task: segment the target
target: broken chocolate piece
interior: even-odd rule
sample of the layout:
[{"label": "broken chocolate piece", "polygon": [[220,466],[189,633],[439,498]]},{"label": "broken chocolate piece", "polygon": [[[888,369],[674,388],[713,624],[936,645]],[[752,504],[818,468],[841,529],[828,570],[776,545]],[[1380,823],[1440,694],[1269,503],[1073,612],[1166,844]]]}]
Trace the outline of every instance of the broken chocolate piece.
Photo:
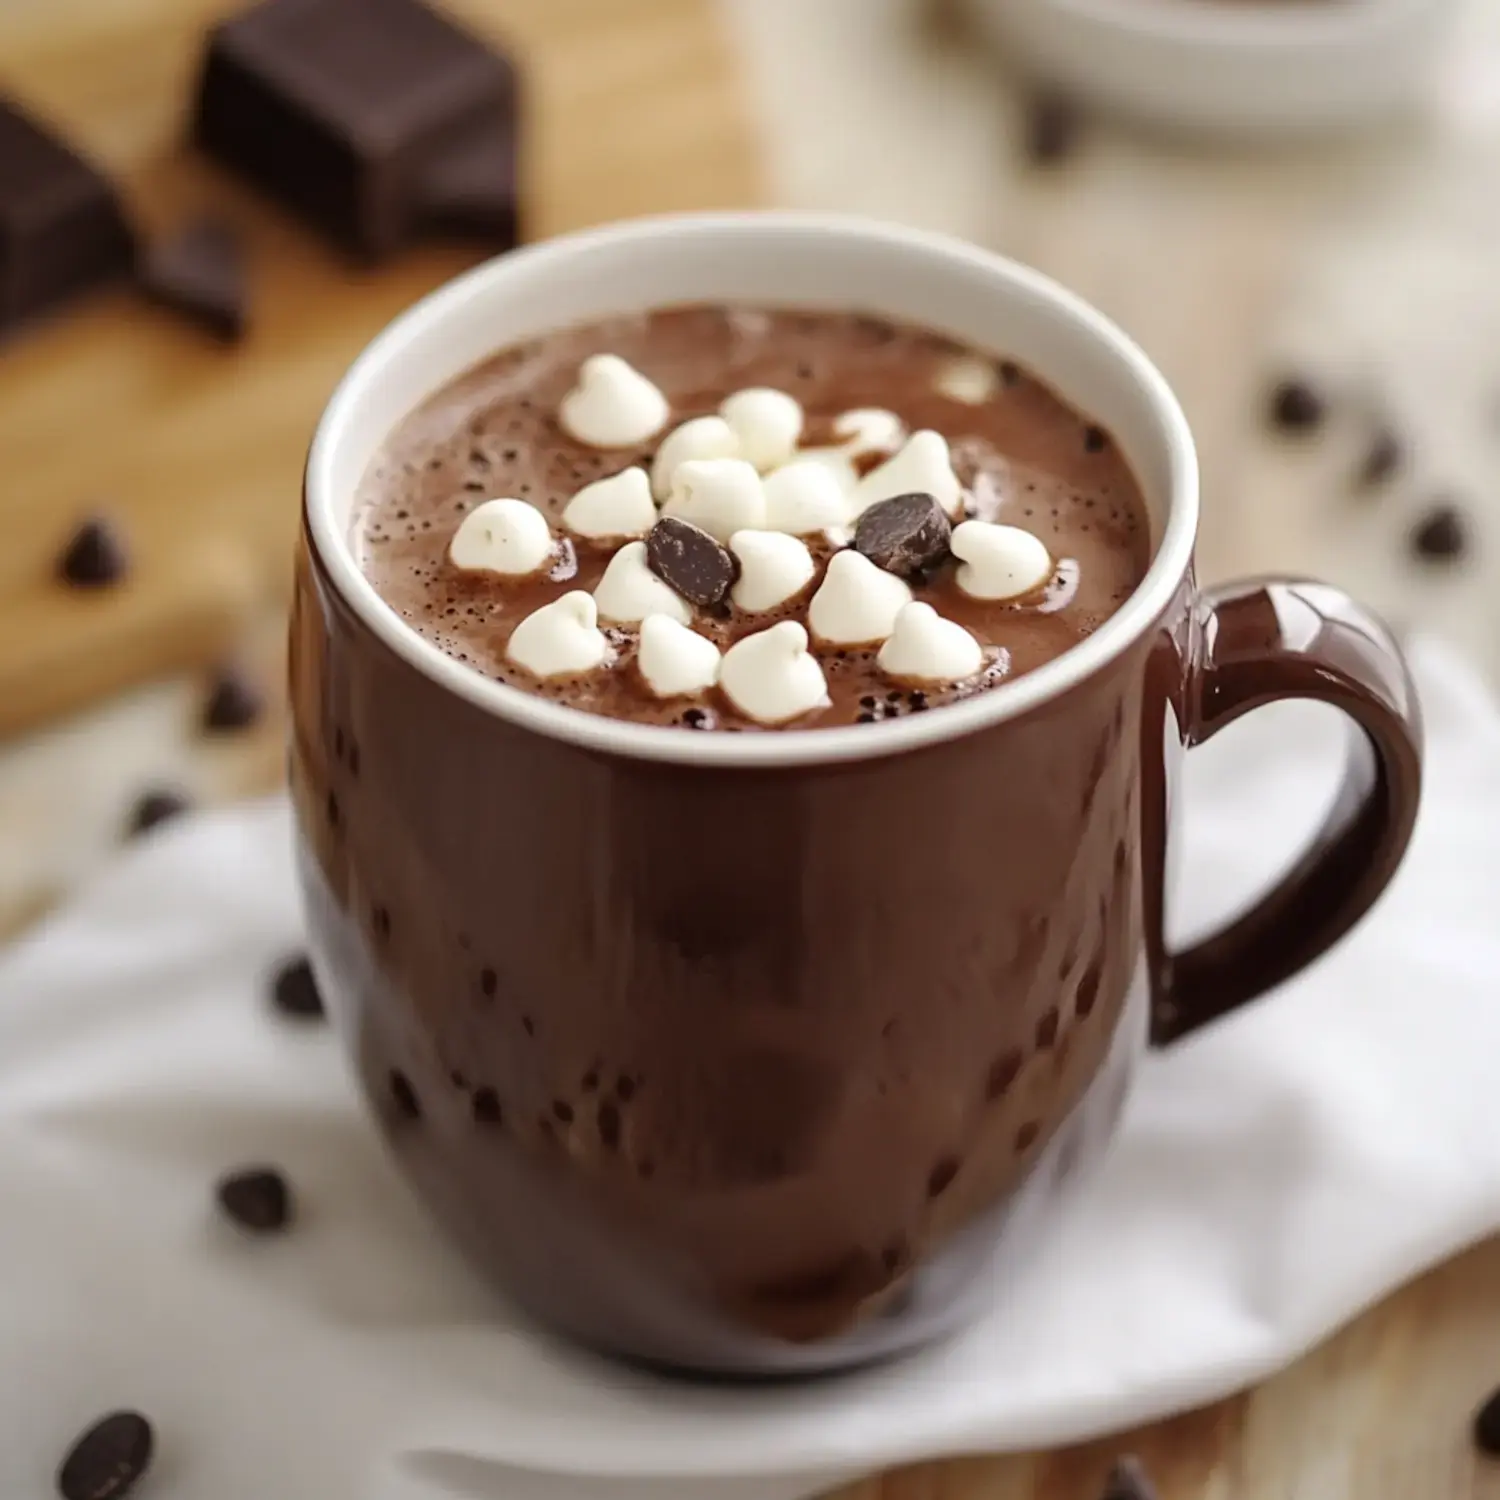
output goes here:
[{"label": "broken chocolate piece", "polygon": [[0,333],[87,290],[128,274],[135,258],[134,240],[117,196],[107,179],[59,138],[6,100],[0,100]]},{"label": "broken chocolate piece", "polygon": [[[439,165],[451,158],[455,178],[486,172],[473,164],[487,153],[515,154],[517,93],[512,66],[475,37],[417,0],[264,0],[212,30],[196,101],[194,137],[204,149],[351,252],[372,261],[386,258],[419,236],[434,210],[433,194],[443,195]],[[473,187],[458,194],[477,213]]]},{"label": "broken chocolate piece", "polygon": [[1101,1500],[1157,1500],[1157,1491],[1149,1479],[1139,1459],[1128,1455],[1116,1461],[1107,1478]]},{"label": "broken chocolate piece", "polygon": [[1463,513],[1453,504],[1442,504],[1433,508],[1411,529],[1409,541],[1412,551],[1420,558],[1427,561],[1452,564],[1462,558],[1468,546],[1468,524]]},{"label": "broken chocolate piece", "polygon": [[245,259],[241,242],[231,226],[215,220],[201,220],[150,249],[141,272],[142,288],[153,301],[196,322],[226,344],[242,338],[247,324],[247,293]]},{"label": "broken chocolate piece", "polygon": [[262,691],[238,668],[230,664],[222,669],[211,687],[202,712],[202,726],[206,732],[233,732],[251,727],[262,715],[265,706]]},{"label": "broken chocolate piece", "polygon": [[727,594],[738,574],[737,559],[710,534],[695,525],[676,517],[667,516],[657,522],[646,538],[648,567],[688,602],[707,608],[717,605]]},{"label": "broken chocolate piece", "polygon": [[56,1489],[64,1500],[124,1500],[149,1469],[155,1441],[150,1421],[135,1411],[116,1411],[99,1419],[77,1438],[64,1458],[56,1475]]},{"label": "broken chocolate piece", "polygon": [[127,837],[139,836],[187,811],[192,804],[185,794],[166,788],[155,788],[147,791],[140,796],[129,814],[126,827]]},{"label": "broken chocolate piece", "polygon": [[1284,432],[1310,432],[1321,424],[1326,413],[1326,404],[1321,394],[1303,379],[1293,377],[1280,380],[1271,392],[1269,414],[1271,425]]},{"label": "broken chocolate piece", "polygon": [[952,526],[935,497],[925,493],[909,493],[878,502],[864,511],[858,520],[853,541],[854,548],[882,569],[907,578],[933,565],[948,555]]},{"label": "broken chocolate piece", "polygon": [[77,588],[95,589],[108,587],[122,580],[128,570],[129,560],[123,540],[108,520],[101,516],[92,516],[80,525],[60,557],[57,570],[59,578],[68,585]]},{"label": "broken chocolate piece", "polygon": [[216,1188],[217,1201],[226,1215],[242,1228],[260,1234],[277,1232],[289,1226],[293,1215],[293,1200],[289,1185],[284,1175],[275,1167],[255,1167],[236,1171],[221,1179]]},{"label": "broken chocolate piece", "polygon": [[1073,103],[1063,95],[1045,92],[1031,102],[1025,125],[1025,153],[1030,162],[1038,166],[1054,166],[1073,153],[1080,131],[1080,115]]},{"label": "broken chocolate piece", "polygon": [[473,139],[443,155],[428,168],[419,185],[419,206],[426,224],[437,231],[478,239],[498,250],[509,250],[519,242],[517,167],[513,127],[479,132]]}]

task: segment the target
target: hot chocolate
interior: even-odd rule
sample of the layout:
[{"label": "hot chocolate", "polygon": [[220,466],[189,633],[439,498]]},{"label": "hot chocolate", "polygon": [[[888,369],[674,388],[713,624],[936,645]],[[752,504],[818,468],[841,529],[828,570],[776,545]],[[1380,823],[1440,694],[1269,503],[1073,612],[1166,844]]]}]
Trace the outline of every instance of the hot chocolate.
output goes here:
[{"label": "hot chocolate", "polygon": [[922,329],[854,314],[692,306],[575,327],[503,352],[445,388],[399,425],[364,479],[353,523],[361,564],[379,592],[423,637],[488,676],[598,714],[703,729],[802,728],[873,722],[967,698],[1044,664],[1082,640],[1130,596],[1149,563],[1149,536],[1141,490],[1109,436],[1028,373]]}]

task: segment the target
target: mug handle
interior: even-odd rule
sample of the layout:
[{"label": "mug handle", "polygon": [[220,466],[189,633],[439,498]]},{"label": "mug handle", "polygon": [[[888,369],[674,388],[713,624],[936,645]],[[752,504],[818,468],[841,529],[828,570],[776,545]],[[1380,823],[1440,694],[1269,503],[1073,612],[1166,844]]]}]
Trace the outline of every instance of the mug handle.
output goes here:
[{"label": "mug handle", "polygon": [[1393,636],[1374,616],[1329,584],[1294,580],[1256,580],[1205,591],[1195,609],[1186,682],[1184,737],[1188,749],[1205,742],[1244,714],[1276,700],[1309,699],[1339,707],[1362,733],[1353,734],[1338,796],[1322,826],[1289,872],[1230,924],[1179,953],[1163,955],[1152,1019],[1153,1042],[1165,1046],[1256,998],[1312,963],[1358,921],[1390,882],[1409,842],[1419,804],[1423,747],[1421,714],[1414,682]]}]

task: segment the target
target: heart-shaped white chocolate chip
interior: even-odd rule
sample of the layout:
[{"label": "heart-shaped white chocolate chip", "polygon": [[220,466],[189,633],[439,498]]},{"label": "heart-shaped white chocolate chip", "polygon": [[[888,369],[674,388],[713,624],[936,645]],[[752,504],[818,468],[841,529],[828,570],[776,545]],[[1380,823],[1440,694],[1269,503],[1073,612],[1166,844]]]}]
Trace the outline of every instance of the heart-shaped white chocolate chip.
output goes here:
[{"label": "heart-shaped white chocolate chip", "polygon": [[641,622],[637,665],[646,686],[657,697],[663,699],[698,695],[710,688],[718,678],[721,657],[717,645],[667,615],[650,613]]},{"label": "heart-shaped white chocolate chip", "polygon": [[608,661],[612,653],[605,635],[598,628],[598,614],[594,599],[581,589],[566,594],[528,615],[516,625],[507,643],[506,654],[508,659],[538,677],[571,676],[593,670]]},{"label": "heart-shaped white chocolate chip", "polygon": [[763,473],[786,462],[792,457],[802,431],[804,419],[802,407],[795,398],[779,390],[757,387],[735,392],[722,402],[718,411],[738,438],[739,455]]},{"label": "heart-shaped white chocolate chip", "polygon": [[600,617],[610,623],[628,624],[637,623],[653,613],[665,615],[686,626],[692,619],[692,607],[649,568],[647,546],[644,541],[633,541],[622,547],[611,559],[593,593]]},{"label": "heart-shaped white chocolate chip", "polygon": [[799,458],[775,470],[764,479],[766,529],[788,533],[793,536],[806,536],[842,526],[848,518],[846,492],[834,470],[827,463]]},{"label": "heart-shaped white chocolate chip", "polygon": [[923,430],[913,434],[898,452],[858,482],[853,499],[853,509],[856,515],[878,501],[909,493],[925,493],[933,496],[951,520],[962,512],[962,488],[953,470],[947,441],[935,431]]},{"label": "heart-shaped white chocolate chip", "polygon": [[835,646],[870,645],[885,641],[892,632],[897,614],[912,599],[911,590],[902,579],[881,569],[855,550],[847,549],[833,555],[826,569],[824,579],[809,605],[808,622],[814,637],[820,642]]},{"label": "heart-shaped white chocolate chip", "polygon": [[563,430],[580,442],[602,449],[632,447],[647,441],[663,428],[671,412],[665,396],[653,383],[618,355],[602,354],[585,359],[580,366],[575,386],[563,397],[558,414]]},{"label": "heart-shaped white chocolate chip", "polygon": [[733,705],[749,718],[766,725],[783,724],[828,703],[826,682],[819,662],[809,652],[807,631],[797,622],[785,621],[738,641],[726,652],[720,665],[719,686]]},{"label": "heart-shaped white chocolate chip", "polygon": [[735,607],[747,613],[763,613],[778,607],[802,592],[815,576],[816,567],[807,546],[794,536],[771,530],[745,530],[734,534],[727,545],[740,563],[739,575],[731,590],[731,599]]},{"label": "heart-shaped white chocolate chip", "polygon": [[762,480],[753,466],[740,458],[686,460],[674,472],[671,495],[663,509],[663,514],[676,516],[692,523],[725,544],[737,530],[764,529],[766,505]]},{"label": "heart-shaped white chocolate chip", "polygon": [[546,519],[538,509],[522,499],[503,498],[486,501],[470,512],[456,530],[449,544],[449,557],[456,566],[467,571],[483,571],[517,579],[542,571],[553,555],[554,541]]},{"label": "heart-shaped white chocolate chip", "polygon": [[1033,534],[1020,528],[981,521],[966,521],[954,528],[950,549],[961,561],[956,576],[957,587],[974,598],[992,601],[1010,600],[1033,592],[1047,583],[1055,566],[1046,546]]},{"label": "heart-shaped white chocolate chip", "polygon": [[673,429],[659,445],[652,464],[651,479],[653,493],[658,501],[665,501],[670,494],[677,469],[687,461],[733,458],[740,456],[739,438],[723,417],[715,415],[694,418]]},{"label": "heart-shaped white chocolate chip", "polygon": [[642,467],[632,467],[585,485],[572,497],[561,516],[562,525],[575,535],[596,542],[620,541],[644,536],[656,522],[657,516],[648,476]]},{"label": "heart-shaped white chocolate chip", "polygon": [[898,681],[915,685],[957,683],[977,674],[983,665],[983,650],[974,636],[960,625],[941,616],[928,603],[915,601],[904,606],[897,615],[892,633],[878,652],[877,664],[884,674]]}]

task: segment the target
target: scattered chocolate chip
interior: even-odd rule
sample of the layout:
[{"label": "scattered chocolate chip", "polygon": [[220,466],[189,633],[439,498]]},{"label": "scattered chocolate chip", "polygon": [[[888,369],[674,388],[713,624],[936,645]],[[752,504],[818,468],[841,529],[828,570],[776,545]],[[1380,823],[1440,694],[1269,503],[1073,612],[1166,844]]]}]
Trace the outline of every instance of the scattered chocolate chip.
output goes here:
[{"label": "scattered chocolate chip", "polygon": [[123,1500],[149,1470],[154,1448],[153,1430],[147,1418],[134,1411],[116,1411],[98,1420],[73,1443],[57,1471],[56,1487],[63,1500]]},{"label": "scattered chocolate chip", "polygon": [[262,715],[265,705],[263,695],[257,686],[234,665],[223,667],[212,684],[202,712],[201,721],[204,730],[213,733],[238,731],[253,726]]},{"label": "scattered chocolate chip", "polygon": [[189,810],[191,803],[186,794],[165,788],[152,788],[141,794],[128,815],[126,827],[127,836],[136,837]]},{"label": "scattered chocolate chip", "polygon": [[1449,563],[1455,562],[1463,556],[1468,547],[1468,524],[1462,512],[1449,503],[1433,507],[1412,529],[1409,538],[1412,551],[1419,557],[1432,562]]},{"label": "scattered chocolate chip", "polygon": [[1403,465],[1405,454],[1401,441],[1393,431],[1387,428],[1378,431],[1374,436],[1359,469],[1357,480],[1359,487],[1367,489],[1379,487],[1392,479]]},{"label": "scattered chocolate chip", "polygon": [[1090,423],[1084,430],[1084,447],[1086,452],[1093,454],[1102,452],[1108,444],[1108,434],[1100,427]]},{"label": "scattered chocolate chip", "polygon": [[1066,97],[1055,93],[1043,93],[1031,102],[1025,126],[1024,150],[1028,160],[1036,166],[1053,166],[1072,154],[1080,133],[1081,120],[1078,110]]},{"label": "scattered chocolate chip", "polygon": [[257,1167],[237,1171],[221,1179],[216,1188],[217,1199],[224,1212],[239,1226],[254,1233],[272,1233],[287,1228],[294,1210],[289,1183],[280,1171],[271,1167]]},{"label": "scattered chocolate chip", "polygon": [[1138,1459],[1133,1456],[1126,1456],[1116,1461],[1107,1478],[1101,1500],[1157,1500],[1157,1492]]},{"label": "scattered chocolate chip", "polygon": [[404,1073],[396,1069],[392,1069],[389,1074],[388,1081],[391,1097],[398,1111],[408,1119],[418,1119],[421,1114],[420,1101],[410,1081]]},{"label": "scattered chocolate chip", "polygon": [[325,1015],[325,1007],[308,959],[304,956],[296,956],[283,961],[273,976],[271,994],[273,1006],[282,1015],[298,1019],[322,1019]]},{"label": "scattered chocolate chip", "polygon": [[1500,1389],[1497,1389],[1481,1406],[1476,1413],[1473,1422],[1473,1436],[1475,1444],[1481,1452],[1491,1457],[1500,1458]]},{"label": "scattered chocolate chip", "polygon": [[104,517],[94,516],[86,519],[79,527],[60,556],[57,567],[58,577],[69,586],[77,588],[104,588],[120,582],[128,572],[129,558],[123,539],[113,525]]},{"label": "scattered chocolate chip", "polygon": [[189,225],[149,250],[141,270],[141,287],[154,302],[195,322],[225,344],[241,340],[247,328],[248,298],[245,257],[241,240],[231,226],[218,220],[204,219]]},{"label": "scattered chocolate chip", "polygon": [[1305,380],[1293,377],[1280,380],[1272,390],[1269,407],[1269,418],[1274,427],[1285,432],[1309,432],[1321,425],[1326,413],[1326,404],[1322,395]]},{"label": "scattered chocolate chip", "polygon": [[899,576],[909,576],[947,557],[951,536],[951,524],[936,499],[927,493],[909,493],[878,502],[860,514],[853,541],[854,548],[881,568]]},{"label": "scattered chocolate chip", "polygon": [[720,602],[727,594],[737,575],[737,559],[706,531],[677,517],[665,516],[655,524],[646,539],[648,564],[653,572],[689,602],[707,608]]}]

